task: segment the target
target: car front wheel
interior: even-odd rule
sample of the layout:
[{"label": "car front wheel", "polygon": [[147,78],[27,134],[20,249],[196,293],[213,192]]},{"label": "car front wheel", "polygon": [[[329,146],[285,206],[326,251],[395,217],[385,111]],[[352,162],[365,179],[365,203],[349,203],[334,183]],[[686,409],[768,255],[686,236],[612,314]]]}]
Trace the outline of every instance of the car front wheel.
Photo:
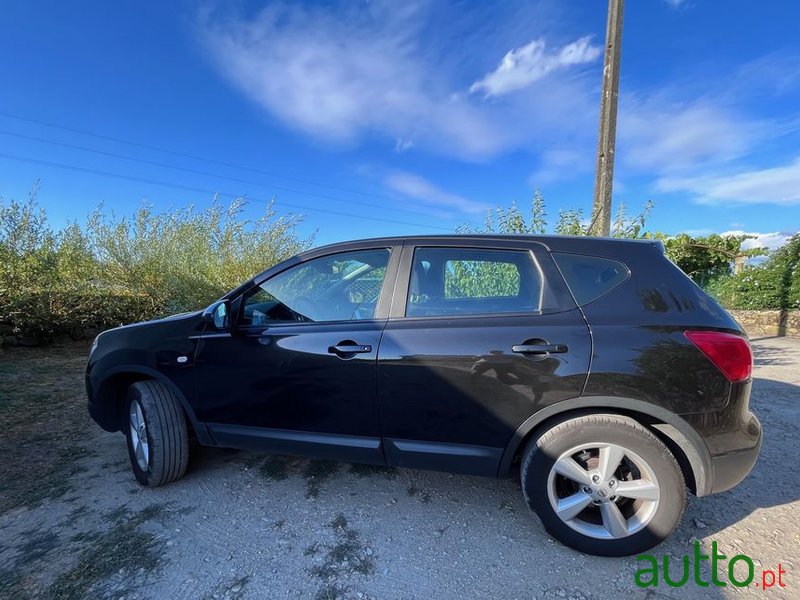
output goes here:
[{"label": "car front wheel", "polygon": [[174,481],[183,475],[187,469],[189,450],[189,438],[186,420],[182,409],[178,401],[166,386],[156,381],[149,380],[135,383],[128,389],[126,407],[127,426],[125,431],[132,469],[138,482],[146,487],[153,487]]},{"label": "car front wheel", "polygon": [[683,475],[673,455],[659,439],[635,420],[620,415],[597,414],[565,419],[530,443],[524,454],[521,469],[522,488],[528,505],[538,514],[548,532],[564,544],[584,553],[607,556],[624,556],[640,553],[660,543],[675,530],[684,510],[686,493]]}]

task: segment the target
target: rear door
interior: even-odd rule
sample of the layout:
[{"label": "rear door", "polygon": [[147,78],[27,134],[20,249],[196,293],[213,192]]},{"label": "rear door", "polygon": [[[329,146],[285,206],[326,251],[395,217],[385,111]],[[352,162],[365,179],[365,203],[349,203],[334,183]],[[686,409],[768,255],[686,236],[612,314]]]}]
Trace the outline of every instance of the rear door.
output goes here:
[{"label": "rear door", "polygon": [[378,400],[384,448],[389,464],[494,475],[506,444],[525,419],[547,405],[580,395],[588,373],[591,345],[588,328],[548,251],[539,243],[501,240],[490,242],[479,240],[445,242],[432,240],[429,245],[423,241],[404,247],[390,317],[383,334],[378,357]]}]

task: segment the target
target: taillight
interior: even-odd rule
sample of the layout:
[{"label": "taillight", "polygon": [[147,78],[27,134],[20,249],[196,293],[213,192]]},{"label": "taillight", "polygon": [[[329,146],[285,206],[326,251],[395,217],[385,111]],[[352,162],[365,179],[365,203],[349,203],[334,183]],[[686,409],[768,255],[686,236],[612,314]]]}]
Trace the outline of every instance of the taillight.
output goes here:
[{"label": "taillight", "polygon": [[738,382],[747,380],[751,375],[753,360],[751,348],[747,340],[743,337],[723,332],[707,331],[684,331],[685,335],[724,375],[730,382]]}]

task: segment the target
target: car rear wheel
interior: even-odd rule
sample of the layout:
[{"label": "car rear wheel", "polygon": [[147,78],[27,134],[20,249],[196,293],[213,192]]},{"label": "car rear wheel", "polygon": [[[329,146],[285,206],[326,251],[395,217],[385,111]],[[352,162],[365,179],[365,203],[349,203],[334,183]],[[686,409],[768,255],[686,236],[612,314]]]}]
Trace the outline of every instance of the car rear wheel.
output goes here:
[{"label": "car rear wheel", "polygon": [[585,553],[608,556],[623,556],[636,554],[653,547],[668,537],[677,526],[684,510],[686,493],[683,475],[674,457],[659,439],[634,419],[618,415],[599,414],[570,418],[561,422],[530,443],[524,454],[521,469],[522,488],[528,505],[538,514],[548,532],[564,544]]},{"label": "car rear wheel", "polygon": [[174,481],[183,475],[187,468],[189,452],[189,441],[188,428],[183,411],[178,401],[166,386],[156,381],[140,381],[128,388],[126,416],[127,420],[126,435],[131,465],[137,481],[144,486],[153,487]]}]

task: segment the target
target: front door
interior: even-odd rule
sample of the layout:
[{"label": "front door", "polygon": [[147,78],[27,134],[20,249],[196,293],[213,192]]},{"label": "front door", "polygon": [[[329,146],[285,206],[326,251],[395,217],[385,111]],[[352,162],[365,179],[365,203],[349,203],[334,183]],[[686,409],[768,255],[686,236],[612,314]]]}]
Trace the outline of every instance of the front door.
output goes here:
[{"label": "front door", "polygon": [[580,395],[588,373],[591,347],[589,330],[546,249],[520,242],[497,241],[486,247],[432,241],[431,245],[406,246],[391,315],[384,332],[378,362],[379,403],[386,456],[389,464],[495,475],[505,446],[525,419],[548,404]]},{"label": "front door", "polygon": [[382,462],[376,395],[376,357],[387,315],[377,311],[391,256],[390,248],[373,248],[318,256],[291,267],[247,290],[239,301],[231,334],[210,332],[201,338],[196,357],[197,412],[219,444],[226,446],[246,447],[369,462]]}]

